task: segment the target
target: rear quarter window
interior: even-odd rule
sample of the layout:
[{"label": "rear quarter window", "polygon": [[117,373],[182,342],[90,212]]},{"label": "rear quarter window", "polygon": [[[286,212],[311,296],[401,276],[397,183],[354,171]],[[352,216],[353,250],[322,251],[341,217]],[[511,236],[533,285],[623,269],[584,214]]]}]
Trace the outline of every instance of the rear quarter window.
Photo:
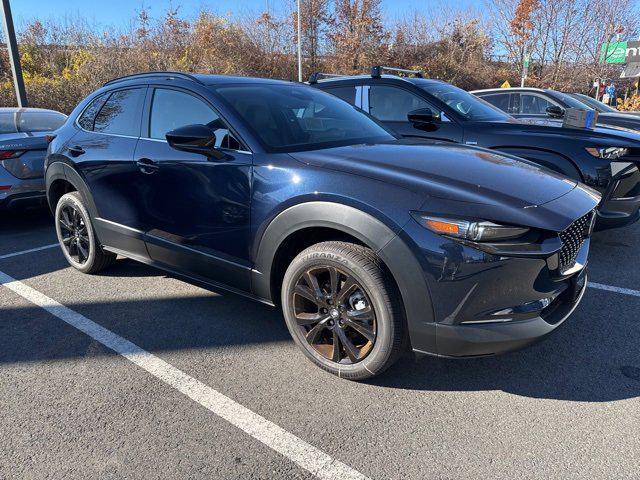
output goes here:
[{"label": "rear quarter window", "polygon": [[83,129],[93,131],[95,118],[97,114],[107,98],[107,94],[103,94],[98,96],[93,100],[91,102],[88,107],[87,106],[78,119],[78,123]]},{"label": "rear quarter window", "polygon": [[144,98],[143,89],[137,88],[132,89],[119,90],[111,94],[109,98],[104,104],[95,118],[93,131],[111,134],[133,136],[139,136],[140,130],[140,122]]}]

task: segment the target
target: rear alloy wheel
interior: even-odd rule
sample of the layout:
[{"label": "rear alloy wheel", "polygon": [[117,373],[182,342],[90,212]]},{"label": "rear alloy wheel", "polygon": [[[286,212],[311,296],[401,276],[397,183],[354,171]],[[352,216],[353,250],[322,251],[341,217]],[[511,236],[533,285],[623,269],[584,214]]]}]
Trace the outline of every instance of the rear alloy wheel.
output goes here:
[{"label": "rear alloy wheel", "polygon": [[55,213],[56,231],[61,248],[68,262],[75,268],[85,273],[96,273],[105,268],[115,261],[116,256],[103,250],[96,240],[93,228],[87,211],[82,202],[82,198],[78,192],[71,192],[62,196],[58,202]]},{"label": "rear alloy wheel", "polygon": [[295,341],[312,361],[324,369],[345,378],[360,380],[377,375],[394,362],[400,353],[404,337],[404,323],[399,306],[399,297],[394,286],[380,261],[370,249],[354,244],[342,242],[324,242],[308,248],[297,256],[288,268],[283,282],[282,297],[283,310],[288,327]]}]

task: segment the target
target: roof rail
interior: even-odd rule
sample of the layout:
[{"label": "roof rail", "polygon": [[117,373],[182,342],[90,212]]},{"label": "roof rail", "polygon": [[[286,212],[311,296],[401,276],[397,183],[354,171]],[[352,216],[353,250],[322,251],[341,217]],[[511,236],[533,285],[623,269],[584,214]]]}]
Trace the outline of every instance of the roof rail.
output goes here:
[{"label": "roof rail", "polygon": [[154,77],[179,78],[194,81],[202,85],[205,84],[194,76],[186,73],[170,71],[154,71],[152,72],[146,72],[133,74],[120,77],[111,80],[102,85],[105,86],[135,78]]},{"label": "roof rail", "polygon": [[308,82],[310,84],[315,84],[322,78],[333,77],[337,77],[350,76],[347,74],[336,74],[319,72],[315,72],[310,75]]},{"label": "roof rail", "polygon": [[423,72],[418,70],[411,70],[391,67],[383,66],[373,66],[371,69],[371,78],[380,78],[382,74],[386,71],[393,72],[411,74],[418,78],[423,78]]}]

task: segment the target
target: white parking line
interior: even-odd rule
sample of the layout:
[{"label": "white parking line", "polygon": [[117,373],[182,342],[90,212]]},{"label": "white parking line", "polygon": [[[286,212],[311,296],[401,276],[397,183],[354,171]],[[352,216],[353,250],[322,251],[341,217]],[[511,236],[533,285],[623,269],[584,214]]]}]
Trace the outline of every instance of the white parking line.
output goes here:
[{"label": "white parking line", "polygon": [[348,466],[275,424],[147,351],[21,282],[0,271],[0,284],[84,333],[127,359],[259,441],[294,462],[301,467],[321,479],[332,480],[368,480],[366,476]]},{"label": "white parking line", "polygon": [[623,294],[633,296],[640,297],[640,291],[626,288],[612,286],[593,282],[588,282],[588,286],[592,288]]},{"label": "white parking line", "polygon": [[59,246],[58,242],[53,244],[51,244],[22,251],[12,253],[8,254],[0,255],[0,260],[13,257],[44,250],[54,248]]}]

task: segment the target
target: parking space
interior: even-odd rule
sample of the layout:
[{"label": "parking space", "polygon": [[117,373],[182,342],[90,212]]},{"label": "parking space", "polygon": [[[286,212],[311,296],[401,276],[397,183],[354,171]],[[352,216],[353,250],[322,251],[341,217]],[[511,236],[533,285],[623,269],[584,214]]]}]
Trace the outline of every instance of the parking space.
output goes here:
[{"label": "parking space", "polygon": [[[516,464],[521,478],[635,478],[640,464],[640,348],[640,296],[591,287],[575,314],[549,339],[528,349],[499,357],[460,361],[406,357],[379,378],[365,383],[348,382],[332,376],[311,365],[293,344],[278,310],[223,292],[211,292],[170,277],[157,270],[123,259],[103,274],[88,277],[68,267],[57,247],[14,256],[10,254],[51,244],[56,239],[47,214],[0,220],[0,272],[16,280],[23,290],[0,287],[0,420],[7,426],[0,451],[0,478],[94,476],[120,478],[314,478],[344,478],[362,475],[372,478],[511,478]],[[596,234],[592,246],[590,281],[638,292],[640,280],[636,259],[640,240],[640,224],[626,229]],[[139,347],[144,355],[132,359],[104,346],[103,337],[84,334],[64,319],[28,300],[36,293]],[[242,421],[255,413],[264,430],[253,430]],[[232,403],[206,403],[224,394]],[[184,374],[191,387],[178,378],[176,371]]]}]

